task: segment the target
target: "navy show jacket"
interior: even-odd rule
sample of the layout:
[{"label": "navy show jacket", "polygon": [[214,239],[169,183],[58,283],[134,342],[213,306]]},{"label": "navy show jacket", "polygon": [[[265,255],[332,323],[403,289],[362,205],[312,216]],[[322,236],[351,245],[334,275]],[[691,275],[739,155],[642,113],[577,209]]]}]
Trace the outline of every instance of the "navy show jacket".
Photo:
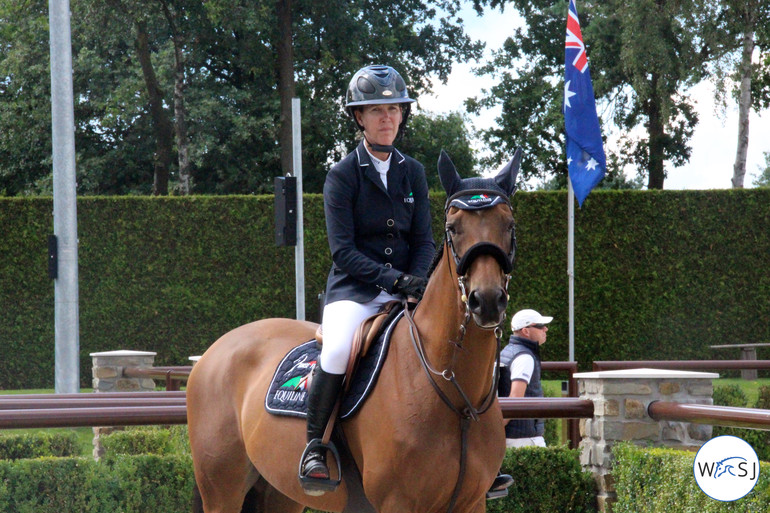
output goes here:
[{"label": "navy show jacket", "polygon": [[324,186],[324,208],[328,240],[333,261],[326,288],[326,304],[341,300],[350,300],[362,303],[372,300],[383,290],[392,293],[395,282],[402,273],[426,277],[435,249],[432,233],[427,183],[424,168],[418,161],[395,150],[392,154],[387,175],[387,191],[363,142],[328,172]]}]

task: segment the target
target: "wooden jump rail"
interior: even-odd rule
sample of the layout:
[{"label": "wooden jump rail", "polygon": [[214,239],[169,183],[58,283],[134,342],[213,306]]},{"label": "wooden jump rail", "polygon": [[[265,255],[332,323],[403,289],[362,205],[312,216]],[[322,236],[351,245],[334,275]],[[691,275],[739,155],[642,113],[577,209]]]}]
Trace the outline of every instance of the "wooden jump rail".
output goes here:
[{"label": "wooden jump rail", "polygon": [[674,402],[654,401],[648,405],[647,411],[650,417],[655,420],[669,420],[689,422],[699,424],[715,425],[763,430],[770,430],[770,410],[761,409],[692,404],[683,404]]},{"label": "wooden jump rail", "polygon": [[592,418],[594,414],[594,405],[592,401],[568,397],[564,398],[533,398],[498,398],[504,418],[508,419],[545,418],[564,418],[569,419]]},{"label": "wooden jump rail", "polygon": [[640,360],[636,361],[593,361],[593,371],[650,368],[682,370],[730,370],[757,369],[766,370],[770,369],[770,360]]},{"label": "wooden jump rail", "polygon": [[180,388],[180,383],[187,380],[193,366],[167,366],[165,367],[128,367],[123,369],[123,376],[130,378],[138,378],[165,379],[166,391],[178,391]]},{"label": "wooden jump rail", "polygon": [[[150,392],[146,393],[52,394],[32,394],[20,396],[0,396],[0,429],[65,427],[182,424],[186,423],[186,409],[185,392]],[[589,418],[593,416],[593,402],[571,398],[500,398],[504,418]]]}]

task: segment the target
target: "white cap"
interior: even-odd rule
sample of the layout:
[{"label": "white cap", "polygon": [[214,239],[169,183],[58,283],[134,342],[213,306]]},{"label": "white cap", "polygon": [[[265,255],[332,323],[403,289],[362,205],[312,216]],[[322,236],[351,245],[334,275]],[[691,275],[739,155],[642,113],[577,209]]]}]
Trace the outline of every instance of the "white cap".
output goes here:
[{"label": "white cap", "polygon": [[553,319],[553,317],[547,316],[543,316],[535,310],[529,309],[525,309],[517,312],[512,318],[511,323],[511,327],[513,331],[517,331],[528,326],[535,324],[549,324]]}]

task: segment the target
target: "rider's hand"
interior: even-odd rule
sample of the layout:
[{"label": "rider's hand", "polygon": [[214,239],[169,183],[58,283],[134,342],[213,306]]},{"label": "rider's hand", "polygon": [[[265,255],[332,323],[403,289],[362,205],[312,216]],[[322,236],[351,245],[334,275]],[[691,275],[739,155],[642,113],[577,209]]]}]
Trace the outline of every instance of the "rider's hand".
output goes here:
[{"label": "rider's hand", "polygon": [[404,273],[396,281],[393,288],[394,292],[408,298],[408,297],[412,297],[418,300],[422,298],[428,281],[424,278]]}]

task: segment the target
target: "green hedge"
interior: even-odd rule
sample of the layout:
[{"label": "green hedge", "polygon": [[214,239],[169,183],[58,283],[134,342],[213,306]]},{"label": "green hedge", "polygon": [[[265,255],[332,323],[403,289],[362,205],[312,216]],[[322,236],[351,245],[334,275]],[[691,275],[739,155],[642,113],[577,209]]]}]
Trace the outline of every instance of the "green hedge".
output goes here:
[{"label": "green hedge", "polygon": [[[575,272],[575,353],[582,370],[590,367],[591,361],[605,359],[688,359],[737,358],[737,353],[709,350],[711,343],[770,340],[770,273],[766,272],[770,243],[770,189],[711,191],[594,191],[576,213]],[[90,352],[118,349],[156,350],[158,365],[184,365],[190,355],[202,353],[215,339],[232,328],[262,317],[294,317],[294,249],[275,247],[273,196],[187,197],[87,197],[78,199],[81,383],[90,385]],[[51,388],[54,380],[54,284],[47,276],[47,237],[53,229],[51,198],[0,198],[0,228],[0,389]],[[566,192],[517,193],[514,199],[518,246],[517,260],[510,287],[510,312],[530,306],[555,317],[544,352],[545,360],[568,359],[567,240]],[[318,294],[323,290],[330,262],[323,218],[322,197],[308,194],[304,199],[305,227],[306,318],[318,319]],[[433,225],[437,241],[441,241],[443,194],[432,195]]]},{"label": "green hedge", "polygon": [[119,455],[128,455],[151,454],[161,455],[170,454],[190,454],[189,443],[186,424],[172,427],[152,426],[131,427],[104,435],[100,438],[107,458]]},{"label": "green hedge", "polygon": [[118,511],[126,513],[190,512],[194,478],[190,456],[164,455],[120,456],[108,461],[96,462],[89,458],[47,458],[12,461],[0,461],[0,511],[7,513],[112,513]]},{"label": "green hedge", "polygon": [[700,490],[693,475],[694,453],[664,449],[642,449],[629,444],[620,444],[613,449],[613,454],[616,460],[612,472],[614,478],[618,501],[613,506],[613,513],[700,513],[749,512],[756,513],[770,511],[770,464],[761,461],[758,481],[751,493],[736,501],[723,502],[712,499]]},{"label": "green hedge", "polygon": [[562,446],[541,448],[531,447],[508,449],[501,470],[513,476],[515,482],[509,489],[509,494],[506,498],[487,502],[487,513],[584,513],[596,511],[596,484],[591,474],[582,470],[579,461],[579,452]]},{"label": "green hedge", "polygon": [[12,460],[43,457],[48,456],[61,457],[77,455],[78,451],[77,437],[74,432],[62,433],[63,432],[51,433],[44,431],[17,434],[5,432],[0,433],[0,460]]}]

